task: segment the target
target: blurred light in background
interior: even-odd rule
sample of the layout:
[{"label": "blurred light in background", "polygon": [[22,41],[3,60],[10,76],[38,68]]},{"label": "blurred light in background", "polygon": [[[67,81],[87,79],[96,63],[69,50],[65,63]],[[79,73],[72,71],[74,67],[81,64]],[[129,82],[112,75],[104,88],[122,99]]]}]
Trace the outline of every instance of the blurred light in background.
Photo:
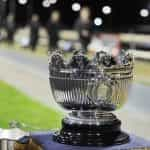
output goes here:
[{"label": "blurred light in background", "polygon": [[94,20],[94,24],[97,26],[101,26],[103,22],[102,18],[98,17],[97,16]]},{"label": "blurred light in background", "polygon": [[49,0],[50,4],[54,4],[57,3],[57,0]]},{"label": "blurred light in background", "polygon": [[46,8],[50,7],[51,4],[56,4],[57,2],[57,0],[43,0],[42,5],[42,6]]},{"label": "blurred light in background", "polygon": [[43,0],[42,5],[42,6],[46,8],[50,7],[51,4],[49,0]]},{"label": "blurred light in background", "polygon": [[149,10],[147,9],[141,9],[140,12],[140,16],[143,17],[148,17],[149,15]]},{"label": "blurred light in background", "polygon": [[102,8],[102,12],[106,15],[111,14],[112,10],[110,6],[105,6]]},{"label": "blurred light in background", "polygon": [[72,6],[72,10],[76,12],[79,11],[80,11],[81,7],[82,6],[78,3],[73,3]]},{"label": "blurred light in background", "polygon": [[[28,2],[28,0],[18,0],[18,3],[22,5],[26,5]],[[5,1],[6,1],[7,0],[5,0]]]},{"label": "blurred light in background", "polygon": [[7,0],[2,0],[3,2],[7,2]]}]

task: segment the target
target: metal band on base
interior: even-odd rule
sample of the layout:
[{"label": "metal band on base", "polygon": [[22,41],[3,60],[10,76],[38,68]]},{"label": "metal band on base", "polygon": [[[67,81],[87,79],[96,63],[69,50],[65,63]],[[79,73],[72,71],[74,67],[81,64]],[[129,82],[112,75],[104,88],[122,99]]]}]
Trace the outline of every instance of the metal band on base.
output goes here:
[{"label": "metal band on base", "polygon": [[70,124],[65,118],[62,122],[62,128],[60,132],[56,132],[53,137],[53,140],[59,143],[70,145],[81,146],[104,146],[117,145],[124,144],[129,142],[129,137],[126,133],[122,132],[120,128],[121,124],[121,121],[116,118],[115,120],[111,121],[105,122],[105,125],[104,123],[96,125],[92,124],[82,124],[75,122]]}]

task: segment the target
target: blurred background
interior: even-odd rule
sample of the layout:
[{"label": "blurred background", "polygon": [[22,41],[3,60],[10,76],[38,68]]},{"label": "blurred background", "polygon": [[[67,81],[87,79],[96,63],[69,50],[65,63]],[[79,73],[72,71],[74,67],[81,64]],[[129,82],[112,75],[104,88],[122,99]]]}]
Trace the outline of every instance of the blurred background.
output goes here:
[{"label": "blurred background", "polygon": [[85,1],[76,0],[0,0],[0,128],[8,128],[13,123],[26,130],[47,130],[59,128],[60,119],[63,117],[64,111],[60,110],[53,100],[50,90],[48,78],[48,52],[60,49],[64,52],[66,56],[73,52],[75,50],[80,49],[89,55],[93,55],[98,51],[103,50],[111,53],[115,56],[119,55],[121,50],[130,51],[135,56],[134,82],[126,106],[122,109],[116,112],[123,123],[124,130],[150,140],[150,100],[150,42],[150,0],[135,0],[137,1],[126,0],[122,1],[118,0],[83,0]]}]

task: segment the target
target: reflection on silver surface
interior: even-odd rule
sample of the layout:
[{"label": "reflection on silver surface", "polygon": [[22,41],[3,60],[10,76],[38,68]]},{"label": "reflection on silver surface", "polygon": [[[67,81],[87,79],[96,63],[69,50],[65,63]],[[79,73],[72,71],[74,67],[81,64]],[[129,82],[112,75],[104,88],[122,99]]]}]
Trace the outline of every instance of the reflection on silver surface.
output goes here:
[{"label": "reflection on silver surface", "polygon": [[77,78],[78,70],[75,71],[71,70],[66,70],[69,72],[64,72],[64,70],[60,70],[55,72],[55,75],[51,74],[50,77],[50,83],[54,97],[55,97],[56,102],[65,108],[70,109],[79,109],[77,110],[86,109],[93,109],[105,110],[103,109],[110,110],[114,110],[119,108],[126,102],[128,94],[128,91],[130,87],[132,80],[133,75],[132,74],[132,66],[126,66],[123,68],[106,68],[104,69],[105,75],[100,72],[83,71],[79,73],[83,75]]}]

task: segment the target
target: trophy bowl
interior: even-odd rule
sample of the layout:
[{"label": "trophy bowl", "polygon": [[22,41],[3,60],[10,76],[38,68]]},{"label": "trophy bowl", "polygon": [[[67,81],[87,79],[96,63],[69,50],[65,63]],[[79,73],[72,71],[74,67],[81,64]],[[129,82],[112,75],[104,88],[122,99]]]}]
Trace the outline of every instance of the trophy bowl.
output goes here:
[{"label": "trophy bowl", "polygon": [[128,54],[124,54],[123,63],[110,65],[109,62],[111,62],[108,54],[106,53],[102,55],[102,53],[97,54],[94,60],[88,60],[81,52],[75,53],[69,63],[66,63],[63,59],[63,57],[60,52],[55,52],[50,56],[49,71],[49,79],[52,92],[54,98],[57,103],[62,107],[70,111],[69,115],[63,119],[62,124],[62,129],[54,135],[53,139],[59,143],[75,145],[92,146],[105,146],[115,144],[120,144],[125,143],[129,141],[129,136],[120,130],[121,121],[114,116],[111,112],[120,108],[124,105],[127,100],[129,90],[132,82],[133,76],[133,61],[132,57]]}]

